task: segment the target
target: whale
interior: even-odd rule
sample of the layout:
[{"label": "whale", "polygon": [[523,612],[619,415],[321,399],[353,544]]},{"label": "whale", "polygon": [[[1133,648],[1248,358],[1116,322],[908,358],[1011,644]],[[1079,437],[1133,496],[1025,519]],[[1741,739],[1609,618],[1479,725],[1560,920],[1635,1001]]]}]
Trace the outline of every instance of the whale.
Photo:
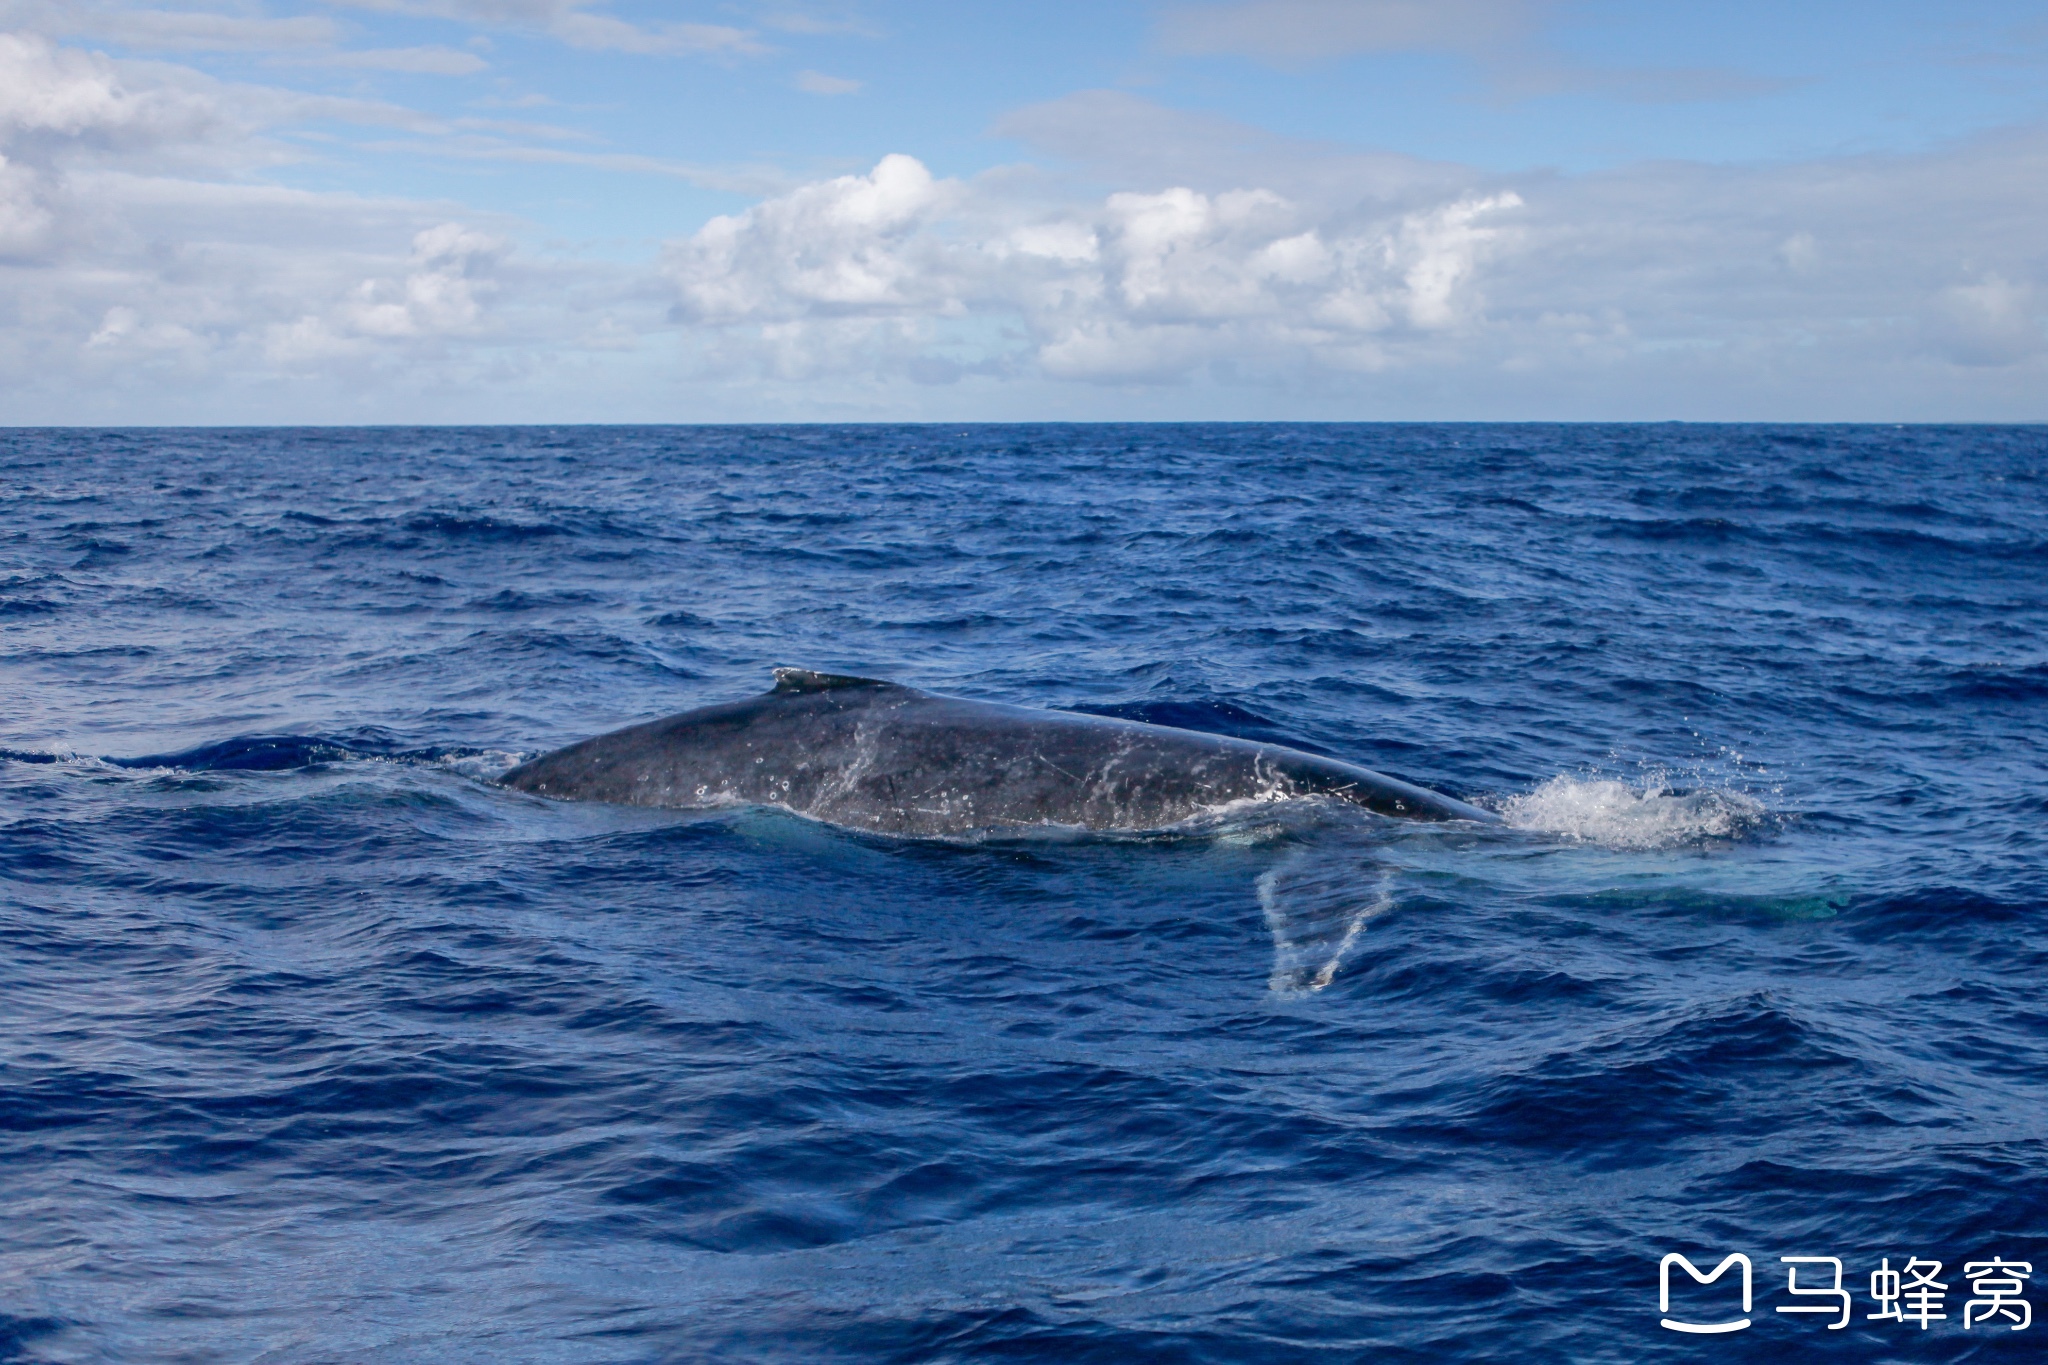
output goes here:
[{"label": "whale", "polygon": [[667,808],[775,807],[830,824],[894,836],[935,837],[1053,827],[1135,832],[1170,828],[1236,803],[1330,799],[1398,820],[1500,822],[1489,810],[1343,760],[1277,744],[1125,719],[948,696],[884,680],[779,667],[770,692],[623,728],[539,756],[504,773],[502,785],[545,798]]}]

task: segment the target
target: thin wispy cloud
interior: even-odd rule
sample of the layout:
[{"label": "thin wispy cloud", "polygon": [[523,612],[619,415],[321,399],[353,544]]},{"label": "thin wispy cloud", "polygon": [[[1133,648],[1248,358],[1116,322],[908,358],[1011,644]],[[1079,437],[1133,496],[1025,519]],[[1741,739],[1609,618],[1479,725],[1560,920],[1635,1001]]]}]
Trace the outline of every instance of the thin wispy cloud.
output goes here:
[{"label": "thin wispy cloud", "polygon": [[1300,66],[1375,55],[1433,53],[1469,59],[1493,97],[1510,100],[1569,93],[1595,93],[1639,102],[1678,103],[1731,99],[1778,92],[1795,82],[1726,68],[1601,66],[1571,59],[1548,39],[1567,14],[1551,0],[1235,0],[1231,3],[1172,5],[1158,12],[1155,38],[1162,50],[1178,56],[1235,57],[1284,66]]},{"label": "thin wispy cloud", "polygon": [[1540,10],[1533,0],[1241,0],[1237,2],[1167,6],[1156,21],[1159,41],[1168,51],[1184,55],[1235,56],[1285,63],[1315,62],[1372,53],[1435,51],[1483,53],[1505,50],[1527,40],[1539,26]]},{"label": "thin wispy cloud", "polygon": [[882,30],[869,20],[851,10],[822,13],[814,11],[770,10],[760,14],[758,21],[763,27],[788,34],[810,36],[850,35],[870,38],[881,37]]},{"label": "thin wispy cloud", "polygon": [[[576,167],[623,175],[669,179],[724,193],[753,196],[786,188],[789,176],[775,169],[706,165],[624,152],[567,149],[552,145],[536,145],[536,138],[552,142],[562,134],[528,134],[519,140],[477,134],[430,137],[407,141],[366,141],[359,144],[363,150],[390,155],[445,160]],[[587,141],[587,133],[569,135]]]},{"label": "thin wispy cloud", "polygon": [[828,96],[856,94],[863,88],[863,82],[829,75],[811,70],[799,71],[794,80],[796,88],[810,94]]},{"label": "thin wispy cloud", "polygon": [[487,28],[505,28],[544,33],[576,48],[654,56],[709,56],[736,57],[760,55],[770,50],[749,30],[727,24],[673,21],[638,24],[616,17],[595,0],[332,0],[337,4],[389,13],[456,20]]},{"label": "thin wispy cloud", "polygon": [[440,46],[419,46],[404,48],[340,50],[301,60],[332,67],[384,71],[406,74],[460,76],[472,75],[488,69],[489,63],[475,52]]},{"label": "thin wispy cloud", "polygon": [[0,7],[0,27],[16,27],[54,36],[84,38],[133,49],[174,52],[274,52],[330,47],[341,41],[342,29],[333,19],[320,15],[277,17],[243,12],[135,7],[81,0],[76,3],[50,3],[46,0],[18,0]]}]

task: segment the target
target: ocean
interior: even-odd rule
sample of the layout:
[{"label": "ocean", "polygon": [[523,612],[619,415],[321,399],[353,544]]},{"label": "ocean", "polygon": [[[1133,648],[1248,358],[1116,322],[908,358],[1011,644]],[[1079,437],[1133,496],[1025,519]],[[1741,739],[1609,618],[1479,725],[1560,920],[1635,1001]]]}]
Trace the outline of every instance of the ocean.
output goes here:
[{"label": "ocean", "polygon": [[[2039,1358],[2048,1275],[2048,428],[1658,425],[1135,425],[4,431],[0,455],[0,1362],[1913,1362]],[[675,811],[552,803],[492,784],[519,758],[628,723],[765,690],[776,665],[886,678],[946,693],[1247,735],[1333,754],[1494,808],[1504,826],[1419,825],[1278,802],[1148,833],[882,838],[763,808]]]}]

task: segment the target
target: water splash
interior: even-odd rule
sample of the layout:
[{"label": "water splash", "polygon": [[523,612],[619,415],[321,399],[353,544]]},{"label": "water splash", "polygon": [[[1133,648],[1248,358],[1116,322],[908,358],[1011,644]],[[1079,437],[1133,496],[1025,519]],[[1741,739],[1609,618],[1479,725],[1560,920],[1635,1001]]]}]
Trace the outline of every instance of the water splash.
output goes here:
[{"label": "water splash", "polygon": [[1766,807],[1752,796],[1732,790],[1680,790],[1670,786],[1666,775],[1649,776],[1641,785],[1605,778],[1554,777],[1528,793],[1507,799],[1500,808],[1504,819],[1513,828],[1562,836],[1614,849],[1631,850],[1662,849],[1741,837],[1757,829],[1769,815]]}]

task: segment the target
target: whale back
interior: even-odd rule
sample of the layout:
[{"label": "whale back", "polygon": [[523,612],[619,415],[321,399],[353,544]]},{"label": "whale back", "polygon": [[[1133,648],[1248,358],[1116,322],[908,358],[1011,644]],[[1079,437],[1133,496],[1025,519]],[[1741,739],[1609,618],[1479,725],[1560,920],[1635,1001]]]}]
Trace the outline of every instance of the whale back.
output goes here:
[{"label": "whale back", "polygon": [[1106,829],[1159,829],[1236,801],[1330,795],[1385,814],[1421,819],[1493,819],[1490,813],[1362,767],[1276,745],[1119,719],[948,697],[880,680],[778,668],[774,689],[756,698],[709,706],[603,735],[542,756],[506,774],[506,785],[548,797],[675,808],[767,803],[830,822],[879,832],[922,835],[1045,825]]}]

